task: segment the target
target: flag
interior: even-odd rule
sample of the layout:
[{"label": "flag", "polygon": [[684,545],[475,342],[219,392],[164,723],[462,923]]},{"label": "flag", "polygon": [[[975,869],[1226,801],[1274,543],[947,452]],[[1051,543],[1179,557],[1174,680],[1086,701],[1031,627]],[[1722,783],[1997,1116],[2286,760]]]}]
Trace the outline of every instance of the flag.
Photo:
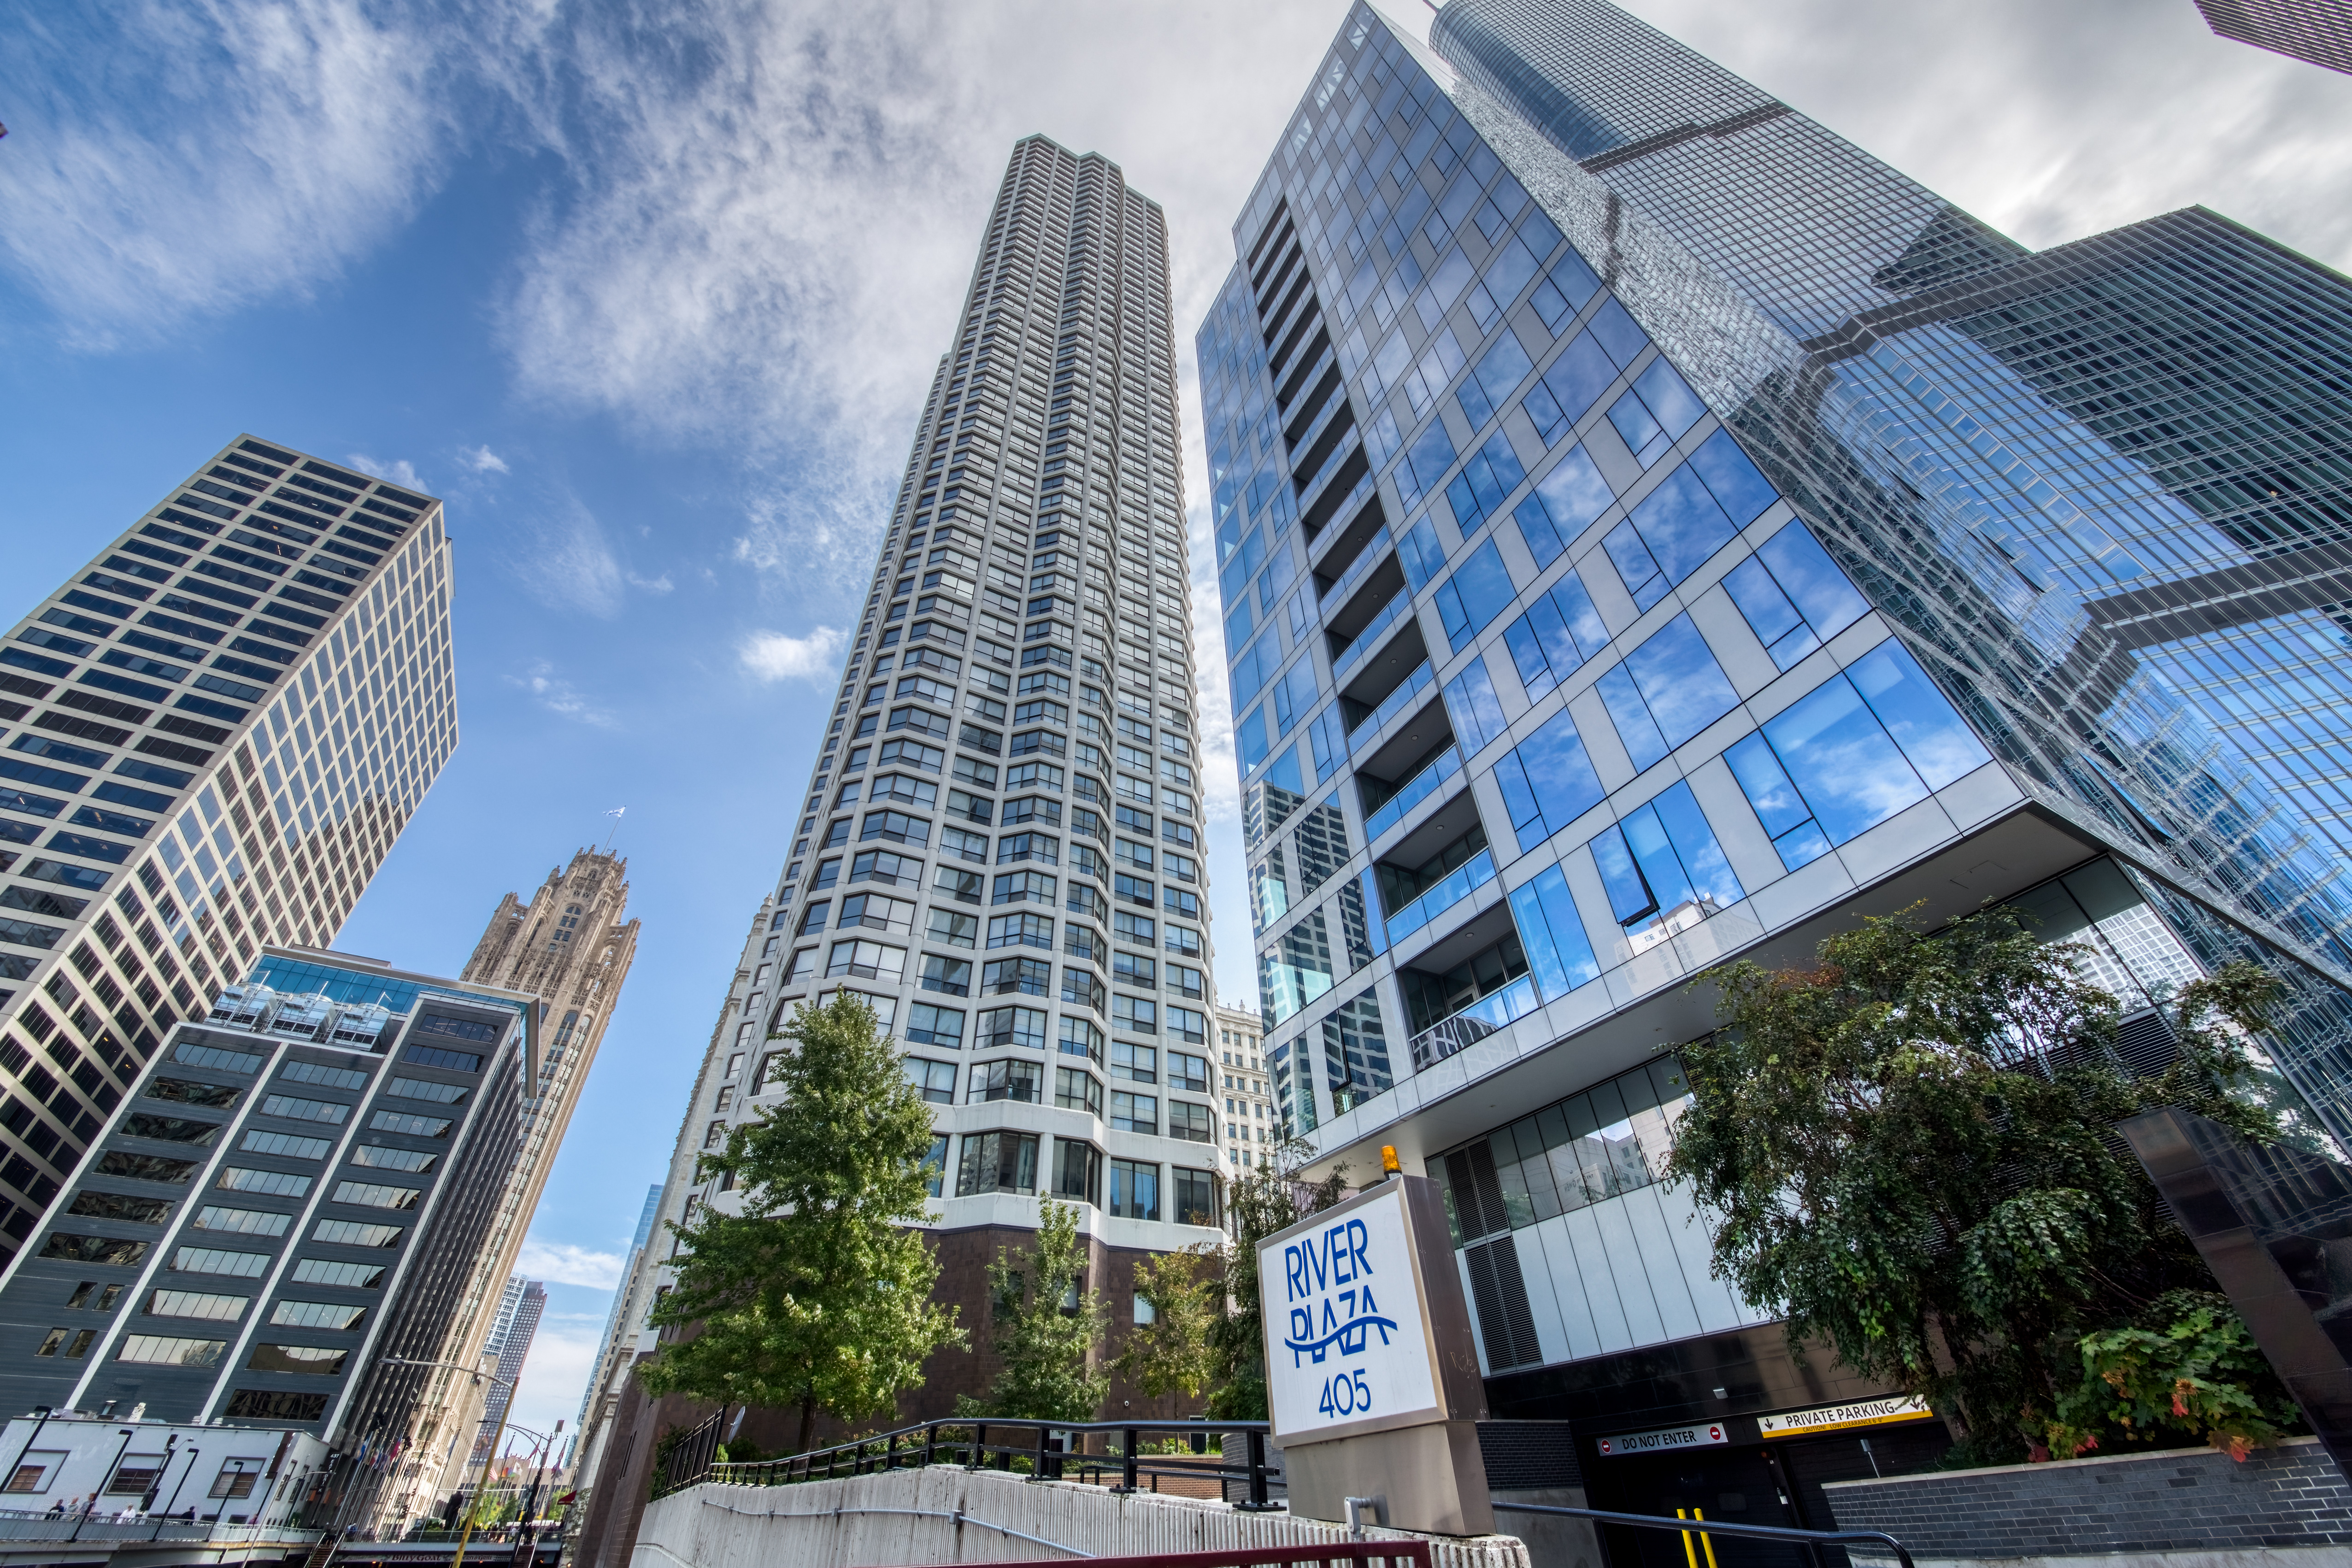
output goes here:
[{"label": "flag", "polygon": [[625,816],[625,807],[611,809],[604,814],[617,819]]}]

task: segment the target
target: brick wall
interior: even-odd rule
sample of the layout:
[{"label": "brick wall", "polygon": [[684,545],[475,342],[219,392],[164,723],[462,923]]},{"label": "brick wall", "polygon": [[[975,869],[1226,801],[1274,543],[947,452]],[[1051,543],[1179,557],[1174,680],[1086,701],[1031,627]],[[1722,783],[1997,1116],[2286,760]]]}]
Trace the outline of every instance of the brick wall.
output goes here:
[{"label": "brick wall", "polygon": [[1917,1557],[1992,1558],[2134,1552],[2213,1551],[2352,1544],[2352,1487],[2315,1438],[2298,1438],[2252,1455],[2242,1464],[2210,1449],[2181,1449],[1832,1484],[1825,1488],[1840,1528],[1885,1531]]}]

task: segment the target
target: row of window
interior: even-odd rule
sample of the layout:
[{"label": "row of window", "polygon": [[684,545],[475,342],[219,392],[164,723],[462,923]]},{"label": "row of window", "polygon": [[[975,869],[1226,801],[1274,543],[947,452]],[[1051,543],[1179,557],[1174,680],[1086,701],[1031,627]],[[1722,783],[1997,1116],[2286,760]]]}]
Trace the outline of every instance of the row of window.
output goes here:
[{"label": "row of window", "polygon": [[[1057,1137],[1051,1140],[1050,1170],[1040,1169],[1046,1140],[1039,1134],[1011,1130],[962,1134],[954,1167],[954,1196],[961,1197],[1002,1193],[1081,1201],[1102,1208],[1112,1217],[1209,1227],[1221,1224],[1215,1175],[1209,1170],[1125,1159],[1108,1159],[1089,1142]],[[948,1169],[948,1136],[935,1139],[929,1161],[931,1196],[943,1197]]]},{"label": "row of window", "polygon": [[[1045,1064],[1015,1058],[974,1064],[968,1072],[966,1103],[1007,1099],[1032,1103],[1044,1103]],[[1162,1055],[1156,1048],[1131,1041],[1114,1040],[1108,1053],[1108,1074],[1117,1081],[1151,1085],[1160,1082]],[[954,1103],[955,1064],[911,1055],[903,1058],[908,1079],[928,1100],[943,1104]],[[1203,1095],[1212,1092],[1214,1079],[1205,1057],[1171,1050],[1164,1056],[1167,1088]],[[1082,1068],[1055,1068],[1055,1103],[1065,1108],[1101,1112],[1101,1085]]]}]

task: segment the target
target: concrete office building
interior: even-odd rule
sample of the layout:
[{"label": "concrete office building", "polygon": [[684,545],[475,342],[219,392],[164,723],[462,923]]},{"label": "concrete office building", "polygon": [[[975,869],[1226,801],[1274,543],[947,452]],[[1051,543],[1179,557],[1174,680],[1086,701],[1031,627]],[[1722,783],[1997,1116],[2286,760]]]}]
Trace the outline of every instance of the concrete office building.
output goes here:
[{"label": "concrete office building", "polygon": [[[1731,956],[1801,961],[1825,933],[1918,903],[1939,919],[2000,899],[2026,904],[2126,1001],[2133,1049],[2167,1049],[2151,997],[2230,957],[2258,957],[2289,986],[2268,1045],[2320,1121],[2344,1134],[2352,1071],[2343,830],[2344,394],[2345,280],[2201,211],[2032,256],[1728,73],[1600,0],[1453,0],[1424,46],[1359,5],[1320,61],[1234,231],[1237,264],[1198,341],[1270,1078],[1285,1125],[1361,1173],[1387,1143],[1445,1186],[1495,1414],[1572,1420],[1595,1504],[1653,1511],[1745,1498],[1758,1521],[1827,1522],[1819,1481],[1908,1464],[1935,1446],[1915,1427],[1766,1445],[1759,1416],[1874,1393],[1823,1357],[1794,1363],[1778,1324],[1711,1277],[1705,1225],[1658,1177],[1686,1093],[1668,1049],[1713,1025],[1691,978]],[[1593,1439],[1696,1422],[1725,1440],[1702,1451],[1605,1459]]]},{"label": "concrete office building", "polygon": [[1274,1148],[1281,1140],[1279,1114],[1272,1097],[1263,1055],[1262,1016],[1255,1010],[1221,1004],[1213,1009],[1218,1036],[1220,1092],[1223,1102],[1223,1154],[1228,1177],[1270,1164]]},{"label": "concrete office building", "polygon": [[411,1424],[425,1374],[392,1360],[430,1358],[441,1344],[520,1143],[520,1093],[540,1046],[537,1000],[524,994],[401,971],[375,960],[319,951],[268,948],[204,1018],[176,1024],[109,1121],[52,1218],[0,1275],[0,1381],[9,1406],[146,1415],[165,1422],[275,1427],[311,1434],[341,1458],[310,1517],[351,1518],[385,1475],[385,1458],[433,1437]]},{"label": "concrete office building", "polygon": [[0,646],[0,1254],[22,1245],[173,1022],[198,1016],[268,945],[328,945],[457,742],[448,549],[440,503],[248,435],[232,442],[27,613]]}]

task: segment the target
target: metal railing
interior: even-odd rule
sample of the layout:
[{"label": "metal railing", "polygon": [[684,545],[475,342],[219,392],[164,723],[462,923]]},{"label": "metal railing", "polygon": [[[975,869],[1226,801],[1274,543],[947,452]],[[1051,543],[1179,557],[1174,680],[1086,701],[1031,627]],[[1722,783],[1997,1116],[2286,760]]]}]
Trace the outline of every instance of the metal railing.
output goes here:
[{"label": "metal railing", "polygon": [[0,1542],[163,1542],[190,1543],[301,1545],[317,1542],[321,1531],[288,1523],[237,1524],[156,1514],[142,1514],[125,1521],[111,1511],[97,1511],[85,1520],[78,1510],[58,1515],[24,1511],[0,1512]]},{"label": "metal railing", "polygon": [[1396,790],[1382,804],[1366,814],[1365,838],[1368,844],[1401,821],[1404,814],[1433,795],[1440,787],[1462,770],[1462,756],[1458,746],[1451,746]]},{"label": "metal railing", "polygon": [[1412,612],[1413,594],[1411,587],[1400,588],[1332,659],[1333,676],[1335,681],[1376,644],[1384,633]]},{"label": "metal railing", "polygon": [[1491,1505],[1496,1512],[1517,1512],[1581,1519],[1607,1524],[1681,1533],[1686,1556],[1694,1563],[1700,1561],[1703,1553],[1694,1550],[1694,1539],[1702,1545],[1705,1562],[1715,1562],[1710,1536],[1764,1541],[1795,1547],[1816,1568],[1826,1568],[1821,1547],[1872,1545],[1892,1554],[1902,1568],[1916,1568],[1908,1552],[1894,1535],[1874,1531],[1819,1531],[1774,1526],[1725,1523],[1718,1521],[1555,1506],[1494,1501]]},{"label": "metal railing", "polygon": [[[1236,1506],[1248,1511],[1272,1509],[1271,1490],[1280,1484],[1278,1466],[1268,1463],[1265,1422],[1078,1423],[1020,1418],[978,1418],[916,1424],[783,1458],[739,1462],[716,1460],[724,1410],[679,1437],[667,1455],[656,1497],[702,1483],[776,1486],[948,1463],[971,1469],[1024,1468],[1035,1478],[1099,1483],[1116,1472],[1115,1490],[1157,1490],[1163,1477],[1216,1482],[1221,1499],[1236,1488],[1243,1493]],[[1246,1448],[1242,1458],[1204,1451],[1209,1437],[1243,1437]],[[1202,1446],[1189,1452],[1146,1452],[1146,1440],[1172,1437]],[[1097,1437],[1105,1439],[1099,1451],[1087,1446]]]},{"label": "metal railing", "polygon": [[1522,975],[1507,986],[1408,1038],[1408,1051],[1416,1071],[1422,1071],[1493,1034],[1536,1009],[1540,999],[1531,977]]}]

